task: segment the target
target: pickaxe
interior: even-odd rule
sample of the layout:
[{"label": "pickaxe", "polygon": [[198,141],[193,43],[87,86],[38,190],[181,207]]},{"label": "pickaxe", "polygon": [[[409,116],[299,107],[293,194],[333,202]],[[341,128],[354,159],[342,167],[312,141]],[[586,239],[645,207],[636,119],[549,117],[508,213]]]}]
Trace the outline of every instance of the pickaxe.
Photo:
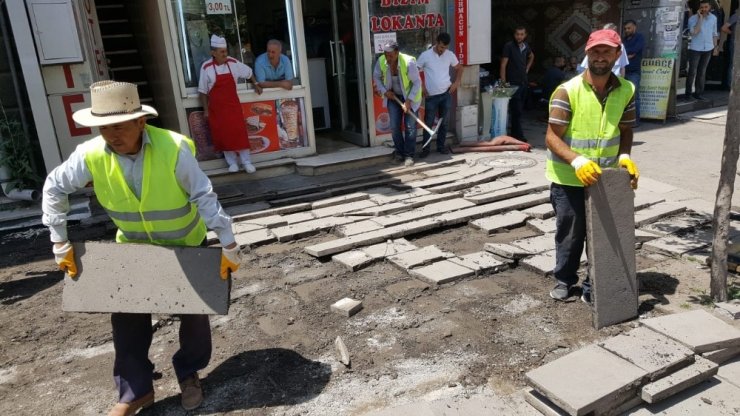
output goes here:
[{"label": "pickaxe", "polygon": [[[433,130],[428,126],[412,112],[408,112],[407,114],[411,115],[413,119],[415,119],[422,127],[426,131],[431,135],[428,140],[423,144],[422,149],[426,148],[428,146],[432,139],[436,134],[443,120],[444,119],[440,119],[437,123],[434,130]],[[399,106],[403,107],[404,103],[399,100],[397,96],[394,95],[393,99],[397,102]]]}]

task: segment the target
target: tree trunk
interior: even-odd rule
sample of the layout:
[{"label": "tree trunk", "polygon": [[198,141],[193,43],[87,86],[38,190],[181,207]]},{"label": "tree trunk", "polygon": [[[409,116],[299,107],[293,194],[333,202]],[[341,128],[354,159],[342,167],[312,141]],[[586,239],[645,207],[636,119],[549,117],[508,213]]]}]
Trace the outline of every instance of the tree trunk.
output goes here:
[{"label": "tree trunk", "polygon": [[[727,244],[730,225],[730,213],[740,147],[740,126],[738,122],[740,118],[740,52],[735,51],[733,57],[732,86],[729,98],[725,137],[719,182],[712,224],[714,232],[711,259],[711,274],[710,295],[714,301],[727,301],[727,261],[728,249]],[[733,34],[735,47],[740,46],[740,26],[736,25]]]}]

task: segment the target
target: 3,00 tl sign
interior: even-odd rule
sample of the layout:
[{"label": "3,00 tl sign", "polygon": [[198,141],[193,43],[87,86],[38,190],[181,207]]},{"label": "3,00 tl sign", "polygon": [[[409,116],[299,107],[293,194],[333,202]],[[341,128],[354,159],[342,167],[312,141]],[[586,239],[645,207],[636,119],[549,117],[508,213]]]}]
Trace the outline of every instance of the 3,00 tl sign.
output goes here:
[{"label": "3,00 tl sign", "polygon": [[228,1],[218,0],[206,0],[206,14],[232,14],[232,9],[231,2],[227,0]]}]

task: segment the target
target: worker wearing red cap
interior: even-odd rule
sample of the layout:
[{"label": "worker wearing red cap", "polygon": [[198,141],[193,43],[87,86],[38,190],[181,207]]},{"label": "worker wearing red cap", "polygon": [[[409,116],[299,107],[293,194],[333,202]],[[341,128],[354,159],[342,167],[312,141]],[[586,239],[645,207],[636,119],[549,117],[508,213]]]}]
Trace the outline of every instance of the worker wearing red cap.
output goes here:
[{"label": "worker wearing red cap", "polygon": [[[588,67],[584,72],[559,86],[551,97],[547,132],[545,141],[548,149],[546,176],[552,182],[550,198],[556,215],[556,264],[553,274],[558,283],[549,295],[556,300],[567,300],[573,293],[573,287],[579,281],[577,273],[585,243],[586,229],[585,204],[585,187],[595,184],[599,179],[602,168],[619,166],[627,169],[632,178],[632,187],[636,189],[639,176],[638,169],[630,157],[633,135],[632,129],[636,116],[634,99],[635,89],[632,83],[611,73],[613,67],[622,52],[620,35],[612,30],[597,30],[590,35],[586,45]],[[591,304],[590,281],[588,275],[582,285],[582,301]]]}]

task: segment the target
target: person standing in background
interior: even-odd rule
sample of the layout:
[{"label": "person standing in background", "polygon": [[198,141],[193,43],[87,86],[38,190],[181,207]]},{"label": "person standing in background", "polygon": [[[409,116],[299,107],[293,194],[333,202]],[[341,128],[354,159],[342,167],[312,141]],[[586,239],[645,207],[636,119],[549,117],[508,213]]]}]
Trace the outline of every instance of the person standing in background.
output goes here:
[{"label": "person standing in background", "polygon": [[250,149],[250,144],[240,102],[237,93],[237,79],[248,79],[255,85],[256,93],[261,94],[262,88],[258,85],[251,68],[228,55],[226,39],[213,34],[211,38],[211,50],[212,58],[203,63],[201,67],[198,90],[200,98],[216,150],[223,151],[225,159],[228,165],[228,172],[238,172],[237,154],[247,173],[253,173],[257,170],[251,162]]},{"label": "person standing in background", "polygon": [[624,24],[624,30],[623,45],[624,49],[623,53],[627,55],[629,62],[625,69],[625,78],[634,84],[635,88],[635,98],[636,122],[634,127],[638,127],[640,122],[640,100],[639,89],[641,78],[641,63],[643,51],[645,43],[642,34],[638,33],[635,20],[627,20]]},{"label": "person standing in background", "polygon": [[693,98],[702,101],[706,101],[706,98],[702,95],[704,91],[706,75],[706,70],[712,55],[718,55],[719,51],[717,25],[717,18],[710,11],[710,5],[708,0],[701,0],[698,13],[690,17],[688,21],[688,28],[691,34],[691,40],[688,47],[688,54],[689,68],[686,82],[685,99],[689,99]]},{"label": "person standing in background", "polygon": [[504,47],[500,67],[500,78],[502,83],[519,87],[510,100],[511,122],[511,136],[522,141],[527,142],[521,124],[521,119],[524,109],[524,103],[527,95],[528,85],[528,73],[534,61],[534,55],[529,45],[526,41],[527,35],[527,29],[519,25],[514,31],[514,41],[507,42]]}]

